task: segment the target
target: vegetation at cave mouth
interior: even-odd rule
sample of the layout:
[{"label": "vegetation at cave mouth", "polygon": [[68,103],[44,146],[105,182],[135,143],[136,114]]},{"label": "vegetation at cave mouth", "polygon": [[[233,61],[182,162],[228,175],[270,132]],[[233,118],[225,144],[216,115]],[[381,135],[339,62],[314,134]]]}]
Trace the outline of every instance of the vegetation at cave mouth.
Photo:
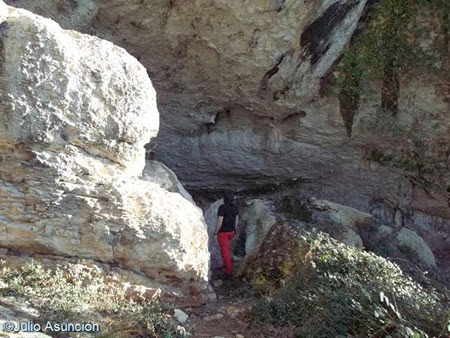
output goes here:
[{"label": "vegetation at cave mouth", "polygon": [[297,337],[436,337],[450,334],[450,309],[449,305],[450,293],[446,286],[428,278],[426,286],[420,284],[402,272],[399,266],[377,255],[340,243],[321,232],[313,230],[297,230],[295,237],[300,249],[289,249],[289,253],[282,258],[283,263],[266,269],[261,269],[252,275],[249,281],[253,291],[261,295],[260,299],[252,309],[253,318],[264,328],[269,336],[284,327],[290,327]]}]

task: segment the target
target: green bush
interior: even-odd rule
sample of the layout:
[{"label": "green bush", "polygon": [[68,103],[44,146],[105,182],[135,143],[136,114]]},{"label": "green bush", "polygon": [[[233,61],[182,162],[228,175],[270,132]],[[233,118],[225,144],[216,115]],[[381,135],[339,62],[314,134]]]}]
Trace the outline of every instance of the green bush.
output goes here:
[{"label": "green bush", "polygon": [[252,315],[257,322],[266,326],[268,331],[271,327],[294,326],[296,337],[335,337],[339,336],[352,337],[422,337],[437,336],[446,332],[450,313],[448,306],[443,300],[443,295],[431,288],[426,289],[405,275],[397,265],[383,258],[337,242],[322,233],[315,232],[309,233],[305,232],[301,240],[308,242],[311,247],[309,264],[299,264],[292,277],[284,287],[266,292],[252,309]]},{"label": "green bush", "polygon": [[[18,269],[3,268],[0,272],[0,297],[11,296],[25,299],[40,312],[39,320],[34,320],[35,323],[56,322],[90,322],[99,324],[101,329],[98,337],[145,337],[180,338],[189,336],[183,328],[177,326],[171,317],[164,313],[162,306],[156,299],[150,301],[142,299],[138,301],[129,299],[121,287],[116,283],[112,283],[96,269],[84,269],[76,270],[68,266],[52,270],[48,269],[37,263],[31,262]],[[65,333],[58,336],[64,337]]]}]

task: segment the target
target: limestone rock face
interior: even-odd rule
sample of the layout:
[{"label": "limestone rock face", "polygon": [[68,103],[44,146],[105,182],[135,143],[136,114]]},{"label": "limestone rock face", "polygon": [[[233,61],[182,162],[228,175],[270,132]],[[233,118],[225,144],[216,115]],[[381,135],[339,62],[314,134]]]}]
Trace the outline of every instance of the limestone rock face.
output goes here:
[{"label": "limestone rock face", "polygon": [[1,31],[0,40],[0,246],[26,253],[90,259],[97,262],[114,265],[141,275],[162,285],[170,285],[180,297],[192,303],[204,301],[203,292],[207,286],[209,260],[206,229],[201,210],[178,193],[168,191],[159,184],[139,179],[145,164],[144,145],[158,133],[159,121],[155,92],[143,66],[122,49],[109,42],[75,32],[62,30],[55,22],[37,16],[29,12],[5,6],[0,2]]},{"label": "limestone rock face", "polygon": [[365,246],[361,238],[357,232],[341,223],[330,222],[326,221],[319,221],[312,224],[315,228],[327,233],[333,238],[347,245],[356,247],[361,249]]},{"label": "limestone rock face", "polygon": [[252,253],[264,239],[272,226],[276,223],[277,219],[270,202],[259,199],[252,199],[245,201],[245,205],[242,211],[241,216],[242,230],[245,234],[245,251],[246,255]]},{"label": "limestone rock face", "polygon": [[362,248],[363,246],[383,256],[389,257],[395,261],[397,259],[403,259],[427,267],[436,267],[436,260],[434,255],[430,248],[425,242],[416,232],[404,227],[398,226],[391,227],[376,219],[371,215],[352,208],[327,201],[315,199],[309,199],[308,206],[312,212],[312,225],[324,232],[328,233],[334,238],[346,244]]},{"label": "limestone rock face", "polygon": [[[446,82],[432,77],[401,78],[397,116],[382,110],[381,83],[362,83],[365,94],[353,119],[351,139],[348,134],[337,95],[322,96],[318,88],[349,41],[367,1],[334,0],[312,1],[261,0],[243,2],[239,0],[184,0],[96,0],[7,0],[12,4],[55,19],[65,27],[91,33],[124,47],[145,65],[159,94],[159,105],[162,115],[156,158],[172,168],[186,187],[198,190],[215,188],[239,190],[261,185],[300,180],[304,182],[301,193],[355,208],[382,217],[383,221],[410,228],[421,235],[442,264],[450,262],[450,210],[448,206],[446,189],[450,185],[449,152],[450,115]],[[439,185],[431,194],[428,183],[438,179]],[[418,185],[417,170],[421,173],[422,186]]]},{"label": "limestone rock face", "polygon": [[[0,325],[3,327],[5,323],[13,321],[14,322],[28,322],[33,321],[37,322],[39,319],[39,312],[37,309],[30,307],[30,306],[25,299],[18,299],[14,297],[0,297],[1,304],[0,307]],[[51,336],[38,332],[29,333],[27,332],[21,332],[19,333],[8,333],[8,337],[15,338],[51,338]]]},{"label": "limestone rock face", "polygon": [[193,200],[191,195],[187,192],[183,186],[179,181],[175,173],[162,163],[157,161],[147,161],[143,171],[142,180],[156,183],[160,185],[164,189],[170,192],[175,192],[180,194],[186,199],[190,201],[195,204]]},{"label": "limestone rock face", "polygon": [[[394,260],[402,260],[411,262],[426,267],[436,267],[436,259],[428,245],[424,241],[417,233],[406,228],[393,228],[382,224],[372,219],[368,219],[363,223],[359,224],[359,232],[367,248],[381,255],[390,257]],[[401,265],[401,261],[398,263]]]},{"label": "limestone rock face", "polygon": [[46,0],[8,0],[15,6],[23,7],[58,21],[66,28],[88,32],[109,40],[127,49],[146,66],[158,92],[162,121],[156,155],[179,175],[190,187],[201,188],[250,185],[294,177],[299,170],[309,170],[312,166],[329,162],[333,149],[326,149],[314,163],[302,164],[304,158],[309,158],[319,144],[326,147],[339,143],[345,136],[345,129],[326,131],[331,126],[343,125],[339,115],[334,116],[325,109],[318,117],[314,112],[324,104],[314,105],[321,82],[335,61],[339,58],[353,33],[367,1],[357,0],[294,1],[262,0],[243,3],[239,0],[165,1],[117,0],[61,0],[56,3]]},{"label": "limestone rock face", "polygon": [[400,250],[406,251],[405,254],[411,254],[414,256],[410,259],[413,261],[418,262],[426,266],[430,266],[432,267],[436,266],[436,261],[432,251],[429,247],[420,236],[416,235],[418,234],[406,228],[401,228],[395,238],[396,246],[400,248]]},{"label": "limestone rock face", "polygon": [[[223,199],[220,199],[211,204],[207,209],[204,214],[206,223],[208,227],[208,231],[209,241],[208,245],[211,256],[211,268],[214,269],[223,266],[223,262],[221,257],[220,250],[218,243],[214,235],[217,216],[218,209],[221,204],[223,204]],[[234,245],[235,238],[233,238],[231,245]]]},{"label": "limestone rock face", "polygon": [[366,220],[370,215],[359,210],[349,207],[328,201],[324,200],[319,200],[315,198],[309,198],[307,204],[312,212],[312,220],[317,221],[331,221],[334,223],[342,224],[354,230],[358,229],[357,228],[357,224]]}]

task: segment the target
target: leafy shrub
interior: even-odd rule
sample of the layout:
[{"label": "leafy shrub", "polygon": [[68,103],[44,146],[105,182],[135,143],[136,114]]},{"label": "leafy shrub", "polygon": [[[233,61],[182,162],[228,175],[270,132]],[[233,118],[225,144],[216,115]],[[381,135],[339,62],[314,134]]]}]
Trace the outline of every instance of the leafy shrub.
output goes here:
[{"label": "leafy shrub", "polygon": [[266,288],[263,296],[252,309],[253,316],[258,323],[265,325],[268,330],[272,327],[293,326],[297,337],[335,337],[339,336],[354,337],[419,337],[438,336],[448,331],[450,310],[443,299],[443,295],[431,288],[426,289],[405,275],[397,265],[372,253],[364,252],[359,249],[339,243],[323,233],[302,231],[299,241],[307,242],[310,246],[309,260],[298,264],[292,276],[283,287],[270,290]]}]

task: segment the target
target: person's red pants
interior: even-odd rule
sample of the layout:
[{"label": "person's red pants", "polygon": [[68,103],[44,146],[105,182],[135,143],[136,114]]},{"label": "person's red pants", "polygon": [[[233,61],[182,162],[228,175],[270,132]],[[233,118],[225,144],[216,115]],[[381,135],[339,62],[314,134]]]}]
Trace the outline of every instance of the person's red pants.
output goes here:
[{"label": "person's red pants", "polygon": [[227,274],[231,274],[232,272],[232,261],[230,247],[230,242],[234,235],[234,234],[233,230],[232,232],[219,232],[217,236],[218,236],[218,240],[222,257],[223,262],[225,267],[225,273]]}]

